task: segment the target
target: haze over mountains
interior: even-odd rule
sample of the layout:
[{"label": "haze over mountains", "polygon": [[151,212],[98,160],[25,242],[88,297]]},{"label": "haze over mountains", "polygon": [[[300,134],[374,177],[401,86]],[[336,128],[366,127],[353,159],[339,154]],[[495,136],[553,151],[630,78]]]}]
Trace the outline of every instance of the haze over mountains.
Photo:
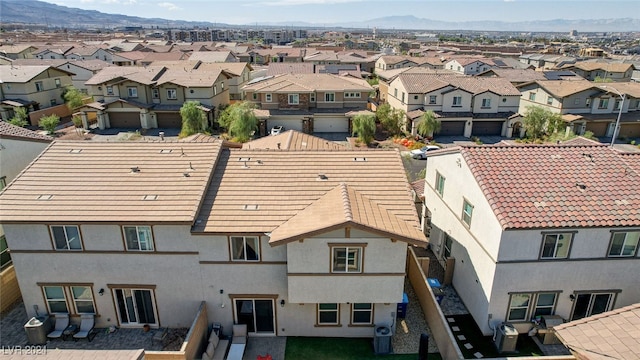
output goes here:
[{"label": "haze over mountains", "polygon": [[[470,21],[460,22],[440,21],[433,19],[419,18],[415,16],[391,16],[375,18],[371,20],[333,23],[293,22],[270,22],[266,21],[249,24],[231,24],[208,22],[173,20],[157,18],[146,18],[115,14],[109,14],[91,10],[72,8],[35,0],[1,0],[0,5],[0,11],[2,23],[15,23],[33,25],[43,25],[62,28],[113,28],[127,26],[186,28],[199,27],[266,26],[288,27],[363,28],[433,30],[515,31],[558,32],[566,32],[573,29],[583,32],[607,32],[640,31],[640,19],[627,18],[613,19],[600,19],[570,20],[562,19],[538,21],[515,22],[495,21]],[[122,8],[114,7],[114,11],[121,11]]]}]

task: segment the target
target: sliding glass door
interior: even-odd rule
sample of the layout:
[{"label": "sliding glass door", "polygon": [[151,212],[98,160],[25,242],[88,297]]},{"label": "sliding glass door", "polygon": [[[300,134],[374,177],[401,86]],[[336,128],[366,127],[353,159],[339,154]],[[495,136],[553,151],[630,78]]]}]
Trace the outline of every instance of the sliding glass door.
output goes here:
[{"label": "sliding glass door", "polygon": [[154,305],[155,302],[152,290],[144,289],[134,289],[125,288],[121,289],[113,289],[114,297],[116,301],[116,305],[121,325],[128,326],[145,325],[143,324],[157,325],[157,314]]},{"label": "sliding glass door", "polygon": [[235,309],[235,322],[241,324],[246,324],[249,333],[260,334],[275,334],[274,299],[235,299],[234,303]]}]

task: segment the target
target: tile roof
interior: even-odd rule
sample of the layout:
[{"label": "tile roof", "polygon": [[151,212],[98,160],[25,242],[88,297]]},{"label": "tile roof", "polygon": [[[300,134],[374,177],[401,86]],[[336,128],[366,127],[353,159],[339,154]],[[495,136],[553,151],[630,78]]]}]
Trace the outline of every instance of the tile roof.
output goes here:
[{"label": "tile roof", "polygon": [[447,87],[452,87],[461,89],[474,94],[479,94],[488,91],[501,95],[521,96],[520,91],[514,87],[509,80],[503,78],[487,77],[476,77],[446,74],[419,74],[403,73],[398,76],[399,81],[401,81],[408,93],[414,93],[423,94]]},{"label": "tile roof", "polygon": [[[419,223],[400,155],[396,150],[375,150],[307,151],[229,149],[223,150],[194,229],[197,232],[230,233],[270,233],[343,183],[366,198],[372,204],[407,223],[405,228],[412,227],[419,228]],[[315,228],[314,221],[308,220],[296,230],[302,235]],[[378,226],[379,219],[367,218],[367,224],[373,227]],[[425,242],[424,235],[413,234],[415,241]],[[405,227],[398,227],[397,231],[402,232]]]},{"label": "tile roof", "polygon": [[[587,90],[591,89],[596,87],[596,84],[591,82],[587,80],[540,80],[534,82],[542,88],[551,94],[557,97],[562,98]],[[525,86],[529,84],[523,84],[519,86]]]},{"label": "tile roof", "polygon": [[0,198],[0,222],[122,222],[157,222],[192,223],[205,191],[221,147],[221,142],[107,142],[55,141],[2,192]]},{"label": "tile roof", "polygon": [[49,142],[53,140],[53,138],[47,135],[43,135],[37,132],[29,130],[25,128],[13,125],[5,121],[0,121],[0,138],[9,138],[29,140]]},{"label": "tile roof", "polygon": [[236,58],[230,51],[226,51],[196,51],[192,53],[189,59],[193,61],[214,62],[227,62],[229,58]]},{"label": "tile roof", "polygon": [[295,73],[296,74],[305,73],[309,74],[314,73],[314,63],[269,63],[267,71],[267,76],[273,76],[283,74]]},{"label": "tile roof", "polygon": [[139,83],[147,85],[153,84],[155,81],[154,79],[166,68],[161,66],[155,66],[151,65],[146,67],[130,66],[117,66],[107,67],[102,70],[85,82],[85,85],[97,85],[110,82],[111,81],[122,78],[126,78]]},{"label": "tile roof", "polygon": [[329,141],[325,139],[307,134],[294,130],[289,130],[274,136],[266,136],[243,144],[242,149],[271,149],[294,150],[344,150],[346,147],[333,141]]},{"label": "tile roof", "polygon": [[419,228],[397,216],[390,211],[345,183],[340,183],[308,206],[300,211],[276,228],[270,234],[269,244],[274,246],[301,239],[339,228],[350,227],[371,231],[387,237],[421,245],[424,236]]},{"label": "tile roof", "polygon": [[371,91],[373,88],[364,80],[346,76],[340,76],[329,74],[284,74],[266,78],[264,80],[255,82],[245,86],[242,90],[254,92],[280,92],[309,91],[307,92],[328,90],[331,91]]},{"label": "tile roof", "polygon": [[424,200],[424,195],[425,179],[420,179],[415,181],[410,184],[415,193],[420,199]]},{"label": "tile roof", "polygon": [[29,81],[38,75],[50,68],[52,66],[44,65],[0,65],[0,82],[5,83],[25,83]]},{"label": "tile roof", "polygon": [[556,334],[564,344],[582,359],[587,360],[603,360],[607,359],[630,360],[637,360],[640,353],[640,302],[632,305],[559,325],[553,328]]},{"label": "tile roof", "polygon": [[522,69],[500,68],[492,68],[476,76],[487,76],[483,74],[489,74],[493,73],[498,77],[507,79],[511,82],[516,82],[520,83],[546,79],[544,73],[537,71],[529,69]]},{"label": "tile roof", "polygon": [[581,70],[586,71],[603,70],[609,72],[625,72],[629,70],[633,65],[628,63],[614,63],[592,62],[578,62],[566,67],[574,67]]},{"label": "tile roof", "polygon": [[550,145],[498,146],[483,146],[463,147],[460,152],[494,212],[503,229],[640,226],[640,172],[634,170],[618,152],[605,146],[578,146]]},{"label": "tile roof", "polygon": [[628,95],[635,98],[640,98],[640,83],[636,82],[618,82],[610,84],[599,84],[598,88],[611,94],[617,96],[617,93],[613,90],[616,90],[621,93]]}]

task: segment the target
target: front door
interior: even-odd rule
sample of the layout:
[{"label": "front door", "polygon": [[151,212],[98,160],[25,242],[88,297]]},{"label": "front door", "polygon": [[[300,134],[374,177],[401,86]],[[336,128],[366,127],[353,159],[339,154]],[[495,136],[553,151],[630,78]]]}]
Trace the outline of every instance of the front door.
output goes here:
[{"label": "front door", "polygon": [[155,311],[153,294],[151,290],[145,289],[133,289],[125,288],[121,289],[113,289],[115,300],[121,326],[134,326],[146,324],[153,325],[157,325],[157,315]]},{"label": "front door", "polygon": [[602,313],[610,310],[613,304],[613,293],[584,293],[576,295],[574,308],[571,320],[577,320],[586,317]]},{"label": "front door", "polygon": [[239,324],[246,324],[249,333],[258,334],[275,334],[274,299],[235,299],[234,303],[235,309],[235,321]]}]

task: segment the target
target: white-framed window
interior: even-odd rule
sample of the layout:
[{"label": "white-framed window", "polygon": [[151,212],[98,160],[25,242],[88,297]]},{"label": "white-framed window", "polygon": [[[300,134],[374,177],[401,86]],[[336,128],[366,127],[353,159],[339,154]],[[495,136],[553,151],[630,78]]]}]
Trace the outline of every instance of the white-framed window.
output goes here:
[{"label": "white-framed window", "polygon": [[587,98],[585,101],[585,107],[590,107],[591,105],[591,98]]},{"label": "white-framed window", "polygon": [[152,231],[150,226],[124,226],[123,229],[125,239],[126,249],[128,251],[154,251]]},{"label": "white-framed window", "polygon": [[601,98],[600,100],[599,98],[598,109],[607,109],[608,107],[609,99],[607,98]]},{"label": "white-framed window", "polygon": [[298,105],[299,103],[299,94],[289,94],[288,97],[288,104],[293,105]]},{"label": "white-framed window", "polygon": [[491,99],[489,98],[483,98],[481,107],[484,108],[490,108],[491,106]]},{"label": "white-framed window", "polygon": [[473,207],[474,206],[465,199],[464,198],[463,205],[461,220],[469,227],[472,219]]},{"label": "white-framed window", "polygon": [[535,101],[536,97],[536,93],[532,92],[530,92],[529,95],[529,100],[531,101]]},{"label": "white-framed window", "polygon": [[446,180],[447,179],[438,172],[436,172],[436,186],[435,186],[437,193],[441,196],[443,196],[445,182]]},{"label": "white-framed window", "polygon": [[435,95],[431,95],[430,94],[428,103],[431,105],[436,104],[437,98],[437,96]]},{"label": "white-framed window", "polygon": [[167,89],[167,99],[172,100],[176,100],[177,98],[177,90],[175,89]]},{"label": "white-framed window", "polygon": [[338,273],[357,273],[362,272],[362,257],[363,247],[355,246],[334,246],[332,249],[332,265],[331,272]]},{"label": "white-framed window", "polygon": [[359,98],[361,97],[361,93],[357,92],[345,92],[344,95],[345,98]]},{"label": "white-framed window", "polygon": [[637,251],[640,237],[640,231],[633,231],[629,232],[617,232],[613,233],[608,253],[608,257],[631,257],[635,256]]},{"label": "white-framed window", "polygon": [[230,238],[231,253],[231,257],[233,261],[260,261],[260,253],[259,238],[254,236],[234,236]]},{"label": "white-framed window", "polygon": [[531,318],[535,318],[536,316],[549,315],[553,315],[554,313],[557,297],[558,294],[554,292],[548,293],[537,293],[536,295],[532,313]]},{"label": "white-framed window", "polygon": [[[217,85],[214,84],[213,88],[214,96],[217,95],[218,91],[217,90]],[[254,92],[254,100],[256,97],[255,95],[256,95]]]},{"label": "white-framed window", "polygon": [[127,89],[128,93],[128,97],[131,98],[137,98],[138,96],[138,94],[137,87],[128,87]]},{"label": "white-framed window", "polygon": [[76,314],[90,314],[95,313],[95,308],[93,294],[91,288],[88,286],[70,286],[70,288],[73,299]]},{"label": "white-framed window", "polygon": [[7,244],[5,235],[1,235],[0,238],[0,269],[3,269],[13,263],[11,258],[10,251]]},{"label": "white-framed window", "polygon": [[539,292],[537,293],[515,293],[510,295],[509,306],[507,317],[507,321],[527,321],[538,316],[547,315],[554,315],[556,303],[557,302],[558,292]]},{"label": "white-framed window", "polygon": [[373,316],[373,303],[353,303],[351,309],[351,324],[356,325],[368,325],[372,324]]},{"label": "white-framed window", "polygon": [[549,96],[547,96],[547,105],[552,105],[553,103],[553,97]]},{"label": "white-framed window", "polygon": [[335,102],[335,93],[325,93],[325,102]]},{"label": "white-framed window", "polygon": [[398,96],[398,90],[396,87],[394,90],[394,97],[397,98]]},{"label": "white-framed window", "polygon": [[604,292],[578,293],[574,295],[574,305],[571,318],[571,321],[598,314],[611,310],[613,306],[615,298],[615,293],[603,291]]},{"label": "white-framed window", "polygon": [[455,107],[459,107],[463,104],[462,103],[461,99],[462,100],[461,96],[454,96],[453,99],[452,106]]},{"label": "white-framed window", "polygon": [[265,101],[268,102],[272,102],[272,95],[271,93],[267,93],[266,95],[265,93]]},{"label": "white-framed window", "polygon": [[618,110],[620,109],[621,101],[618,99],[617,99],[614,104],[614,110]]},{"label": "white-framed window", "polygon": [[316,100],[316,95],[315,93],[311,93],[310,96],[310,102],[315,102]]},{"label": "white-framed window", "polygon": [[317,309],[317,321],[318,325],[339,325],[339,308],[337,303],[319,303]]},{"label": "white-framed window", "polygon": [[152,88],[152,98],[155,99],[159,99],[159,89],[157,88]]},{"label": "white-framed window", "polygon": [[540,257],[542,259],[563,259],[568,257],[573,234],[571,233],[551,233],[549,234],[544,234],[542,247]]},{"label": "white-framed window", "polygon": [[221,82],[221,90],[224,91],[224,82]]},{"label": "white-framed window", "polygon": [[69,313],[65,293],[64,286],[43,286],[43,290],[49,313]]},{"label": "white-framed window", "polygon": [[[113,90],[113,86],[106,86],[106,91],[107,95],[112,95],[114,94]],[[153,89],[156,90],[157,92],[157,89]]]},{"label": "white-framed window", "polygon": [[79,227],[75,225],[51,225],[50,228],[54,244],[55,250],[82,250],[82,245],[80,235]]},{"label": "white-framed window", "polygon": [[39,92],[44,90],[43,85],[43,83],[41,82],[35,82],[36,91]]},{"label": "white-framed window", "polygon": [[60,88],[61,86],[61,82],[59,78],[55,78],[54,80],[55,86],[56,88]]}]

